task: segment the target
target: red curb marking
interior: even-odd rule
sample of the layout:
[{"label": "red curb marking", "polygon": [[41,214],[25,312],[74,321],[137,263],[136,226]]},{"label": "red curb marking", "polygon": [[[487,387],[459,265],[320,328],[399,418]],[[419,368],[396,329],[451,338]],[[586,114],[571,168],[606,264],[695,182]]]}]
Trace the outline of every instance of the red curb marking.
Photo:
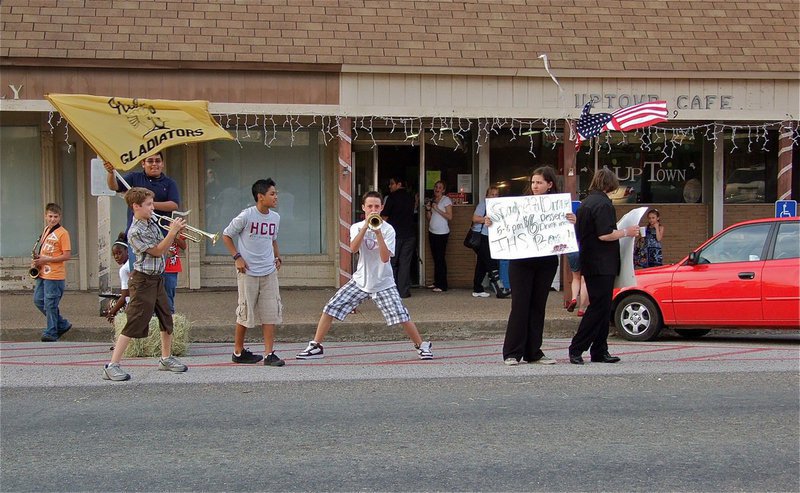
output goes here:
[{"label": "red curb marking", "polygon": [[[38,343],[42,346],[31,346],[12,348],[4,347],[0,343],[0,352],[11,351],[37,351],[41,350],[54,351],[68,351],[74,349],[105,347],[110,347],[114,343],[110,341],[106,343],[98,343],[90,345],[68,346],[53,346],[58,343]],[[20,343],[23,344],[37,344],[35,343]]]},{"label": "red curb marking", "polygon": [[[52,356],[64,356],[61,354],[18,354],[10,356],[0,356],[0,365],[7,360],[14,359],[25,358],[27,357],[36,358]],[[111,346],[107,346],[107,349],[89,352],[71,353],[64,354],[64,355],[75,356],[98,354],[110,354],[111,352],[108,348]]]},{"label": "red curb marking", "polygon": [[709,355],[690,357],[680,358],[676,361],[687,362],[696,361],[700,361],[719,358],[730,355],[738,355],[751,353],[758,352],[771,351],[771,348],[753,348],[751,349],[738,351],[734,351]]},{"label": "red curb marking", "polygon": [[637,351],[629,351],[625,352],[615,351],[615,354],[619,356],[624,356],[636,354],[646,354],[667,351],[679,350],[692,349],[694,346],[670,346],[666,347],[660,347],[656,348]]}]

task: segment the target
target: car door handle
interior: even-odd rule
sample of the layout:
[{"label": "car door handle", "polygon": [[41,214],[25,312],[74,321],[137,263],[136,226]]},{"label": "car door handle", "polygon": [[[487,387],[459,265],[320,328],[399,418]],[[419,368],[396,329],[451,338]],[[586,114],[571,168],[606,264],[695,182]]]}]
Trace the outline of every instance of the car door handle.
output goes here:
[{"label": "car door handle", "polygon": [[738,275],[739,278],[745,280],[750,280],[755,278],[755,273],[753,272],[740,272]]}]

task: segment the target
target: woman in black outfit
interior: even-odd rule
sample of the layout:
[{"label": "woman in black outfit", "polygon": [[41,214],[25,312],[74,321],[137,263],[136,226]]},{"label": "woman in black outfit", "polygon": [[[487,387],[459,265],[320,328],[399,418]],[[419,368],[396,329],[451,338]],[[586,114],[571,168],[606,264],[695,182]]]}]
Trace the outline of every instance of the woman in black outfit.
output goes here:
[{"label": "woman in black outfit", "polygon": [[[548,357],[541,351],[546,306],[550,288],[558,267],[558,255],[551,255],[539,257],[511,260],[509,267],[510,284],[513,295],[511,311],[509,316],[503,350],[504,364],[511,366],[518,365],[521,359],[530,363],[545,364],[555,364],[556,360]],[[549,165],[535,170],[530,177],[525,193],[535,195],[558,193],[555,171]],[[576,219],[574,214],[568,212],[567,220],[574,224]]]},{"label": "woman in black outfit", "polygon": [[580,262],[582,273],[585,278],[589,299],[589,306],[569,347],[570,362],[574,364],[583,364],[582,352],[589,350],[592,362],[611,363],[619,362],[620,358],[609,355],[607,343],[614,281],[620,270],[620,252],[619,239],[625,236],[637,237],[639,233],[639,226],[633,226],[620,230],[616,229],[617,219],[611,199],[606,195],[620,187],[615,173],[607,168],[601,168],[595,175],[589,187],[589,194],[583,201],[577,213],[577,232],[580,254]]}]

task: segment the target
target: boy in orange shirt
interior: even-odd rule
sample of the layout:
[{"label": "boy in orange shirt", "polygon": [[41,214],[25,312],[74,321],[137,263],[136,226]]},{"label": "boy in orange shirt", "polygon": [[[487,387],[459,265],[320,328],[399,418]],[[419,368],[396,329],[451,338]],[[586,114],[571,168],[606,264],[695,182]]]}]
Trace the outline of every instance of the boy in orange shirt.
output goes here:
[{"label": "boy in orange shirt", "polygon": [[35,282],[34,295],[34,305],[46,316],[47,326],[41,337],[41,342],[55,342],[72,327],[68,320],[62,317],[59,310],[59,306],[65,287],[66,272],[64,262],[71,258],[71,248],[69,232],[60,223],[62,215],[62,210],[60,206],[54,203],[48,203],[45,208],[45,227],[34,248],[31,266],[40,270]]}]

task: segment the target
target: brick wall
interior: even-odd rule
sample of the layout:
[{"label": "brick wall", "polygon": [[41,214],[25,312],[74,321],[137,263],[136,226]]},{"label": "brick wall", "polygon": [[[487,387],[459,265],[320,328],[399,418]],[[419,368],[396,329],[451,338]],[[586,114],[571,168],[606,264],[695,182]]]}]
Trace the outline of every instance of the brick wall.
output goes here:
[{"label": "brick wall", "polygon": [[[800,70],[798,41],[799,12],[797,1],[769,2],[648,2],[535,0],[523,1],[475,0],[422,2],[411,0],[274,0],[268,2],[151,0],[109,1],[4,0],[0,5],[0,57],[84,60],[124,60],[129,65],[160,61],[307,64],[350,64],[418,67],[542,69],[537,53],[548,53],[554,69],[602,70],[755,71],[794,72]],[[619,33],[647,33],[625,41]]]}]

